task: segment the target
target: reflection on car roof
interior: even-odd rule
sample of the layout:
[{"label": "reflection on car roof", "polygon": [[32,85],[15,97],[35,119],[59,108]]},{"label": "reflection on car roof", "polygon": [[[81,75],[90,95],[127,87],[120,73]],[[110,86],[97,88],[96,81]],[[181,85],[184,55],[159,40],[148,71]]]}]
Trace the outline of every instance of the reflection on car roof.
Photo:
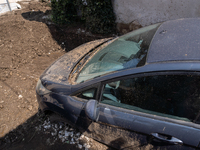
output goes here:
[{"label": "reflection on car roof", "polygon": [[150,46],[148,53],[147,59],[147,63],[151,63],[169,61],[200,61],[200,18],[192,18],[188,19],[181,19],[170,21],[164,22],[158,29],[155,34]]}]

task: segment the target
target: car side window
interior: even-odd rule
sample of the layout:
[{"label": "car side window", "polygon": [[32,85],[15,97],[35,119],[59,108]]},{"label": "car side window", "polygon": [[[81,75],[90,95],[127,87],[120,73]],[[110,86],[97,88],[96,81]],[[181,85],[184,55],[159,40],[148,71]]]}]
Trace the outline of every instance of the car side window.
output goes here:
[{"label": "car side window", "polygon": [[118,81],[105,84],[101,101],[101,103],[112,105],[114,106],[146,113],[166,117],[186,121],[199,123],[200,119],[199,120],[200,112],[200,77],[196,76],[186,75],[161,75],[159,76],[153,76],[124,79]]},{"label": "car side window", "polygon": [[95,99],[96,93],[97,88],[96,90],[96,88],[92,88],[87,90],[86,90],[77,94],[76,96],[80,98],[87,99]]}]

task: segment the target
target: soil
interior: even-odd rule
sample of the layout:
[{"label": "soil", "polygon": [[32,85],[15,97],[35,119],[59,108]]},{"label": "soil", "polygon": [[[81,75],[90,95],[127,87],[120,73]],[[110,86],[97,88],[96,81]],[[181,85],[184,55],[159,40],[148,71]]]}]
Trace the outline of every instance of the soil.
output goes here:
[{"label": "soil", "polygon": [[48,5],[48,3],[32,1],[30,2],[19,2],[22,7],[22,9],[10,12],[1,16],[0,17],[0,149],[82,149],[108,149],[108,147],[82,135],[75,129],[64,123],[52,123],[48,121],[49,118],[38,112],[38,105],[35,93],[35,87],[39,77],[46,68],[59,57],[65,53],[82,44],[96,39],[105,38],[105,36],[98,35],[94,35],[86,31],[83,25],[79,24],[75,24],[61,27],[51,22],[50,15],[51,9]]}]

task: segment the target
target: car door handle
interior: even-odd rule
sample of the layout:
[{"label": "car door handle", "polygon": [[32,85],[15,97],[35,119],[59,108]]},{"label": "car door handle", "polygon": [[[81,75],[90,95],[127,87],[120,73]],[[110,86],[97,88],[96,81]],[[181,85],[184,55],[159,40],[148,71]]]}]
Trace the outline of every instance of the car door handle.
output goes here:
[{"label": "car door handle", "polygon": [[156,133],[151,133],[151,135],[157,139],[162,141],[171,143],[172,144],[183,144],[183,143],[180,139],[170,136],[162,134]]}]

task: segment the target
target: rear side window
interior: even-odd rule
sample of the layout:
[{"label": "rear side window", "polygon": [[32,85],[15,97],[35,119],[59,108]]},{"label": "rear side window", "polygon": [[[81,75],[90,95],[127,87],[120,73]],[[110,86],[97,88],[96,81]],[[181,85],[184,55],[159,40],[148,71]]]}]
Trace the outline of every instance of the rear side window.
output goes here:
[{"label": "rear side window", "polygon": [[106,84],[103,92],[102,99],[101,103],[103,103],[123,108],[142,112],[175,119],[198,123],[200,114],[200,79],[198,76],[176,75],[164,75],[160,76],[153,76],[125,79],[114,82],[108,83]]}]

